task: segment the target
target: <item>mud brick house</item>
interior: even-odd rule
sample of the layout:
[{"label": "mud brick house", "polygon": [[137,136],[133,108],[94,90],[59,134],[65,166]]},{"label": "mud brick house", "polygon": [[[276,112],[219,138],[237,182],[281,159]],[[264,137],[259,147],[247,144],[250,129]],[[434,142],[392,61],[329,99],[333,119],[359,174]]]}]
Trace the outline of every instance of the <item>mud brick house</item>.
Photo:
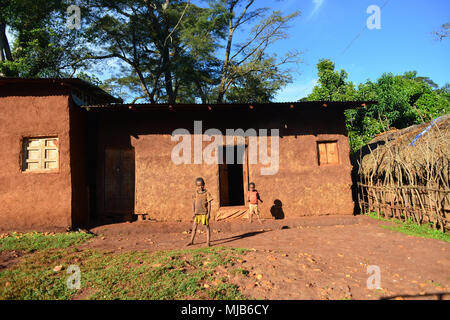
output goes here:
[{"label": "mud brick house", "polygon": [[[0,149],[0,228],[19,228],[80,226],[100,222],[112,222],[132,219],[134,214],[146,214],[152,219],[163,221],[188,221],[191,217],[191,200],[195,178],[202,176],[214,198],[213,214],[218,220],[240,216],[245,210],[245,201],[249,182],[254,181],[264,201],[261,211],[263,218],[283,218],[318,215],[353,214],[351,167],[347,134],[344,122],[344,110],[361,106],[362,102],[305,102],[262,104],[248,104],[174,105],[124,104],[98,88],[78,79],[18,79],[2,78],[0,82],[0,134],[2,142]],[[195,159],[195,152],[190,153],[191,163],[178,163],[173,160],[174,148],[181,142],[173,138],[174,131],[182,129],[192,148],[206,149],[212,142],[200,136],[213,129],[224,134],[223,145],[214,154],[218,161],[213,164]],[[227,129],[241,129],[245,132],[255,131],[258,138],[265,135],[269,154],[274,143],[278,144],[277,170],[272,175],[262,174],[269,164],[249,162],[252,135],[242,138],[226,137]],[[232,155],[234,162],[222,161],[228,154]],[[279,133],[279,139],[272,140],[272,132]],[[257,140],[259,150],[263,140]]]},{"label": "mud brick house", "polygon": [[85,224],[89,222],[88,189],[87,181],[89,165],[86,155],[86,114],[79,106],[84,104],[121,102],[94,86],[79,79],[22,79],[0,78],[0,137],[3,141],[0,147],[0,229],[30,229],[36,227],[60,227]]}]

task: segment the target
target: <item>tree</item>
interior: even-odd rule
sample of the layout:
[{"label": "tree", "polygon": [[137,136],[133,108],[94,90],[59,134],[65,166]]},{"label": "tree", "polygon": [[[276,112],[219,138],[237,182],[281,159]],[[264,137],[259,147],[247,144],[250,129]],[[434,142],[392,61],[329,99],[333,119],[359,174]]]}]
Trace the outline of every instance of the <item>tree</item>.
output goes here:
[{"label": "tree", "polygon": [[375,82],[368,81],[360,84],[356,90],[353,84],[347,81],[348,74],[343,70],[339,72],[334,71],[334,63],[329,60],[320,60],[317,66],[319,78],[318,84],[305,100],[350,101],[354,100],[361,101],[377,101],[377,104],[368,105],[364,108],[350,109],[345,112],[351,150],[355,152],[374,138],[376,134],[394,128],[401,129],[411,125],[429,121],[439,116],[450,112],[450,102],[448,85],[438,90],[436,85],[430,78],[418,76],[416,71],[411,71],[401,75],[395,75],[391,73],[385,73]]},{"label": "tree", "polygon": [[[28,77],[47,77],[70,76],[70,64],[78,56],[79,31],[66,29],[66,12],[67,4],[62,0],[49,1],[43,0],[12,0],[8,1],[2,0],[0,4],[0,47],[1,51],[0,72],[5,76]],[[11,46],[5,32],[7,25],[16,37]]]},{"label": "tree", "polygon": [[[124,83],[129,80],[131,84],[138,83],[141,93],[136,99],[145,99],[153,103],[164,101],[170,103],[188,100],[192,100],[192,86],[199,85],[202,90],[206,85],[197,81],[214,78],[213,73],[217,60],[213,54],[222,35],[223,17],[215,8],[200,8],[185,0],[169,1],[121,0],[117,1],[93,0],[86,3],[89,7],[89,26],[86,31],[86,37],[89,41],[93,50],[80,58],[79,62],[90,60],[110,60],[115,59],[120,68],[121,76],[116,77]],[[182,94],[191,95],[186,99],[179,96]]]},{"label": "tree", "polygon": [[[286,67],[299,61],[295,51],[281,58],[269,53],[268,49],[276,41],[286,39],[288,25],[299,13],[285,15],[267,8],[258,8],[251,10],[255,0],[210,0],[207,7],[196,6],[188,0],[54,0],[0,0],[0,73],[7,76],[28,77],[65,77],[100,78],[105,71],[108,79],[102,81],[101,87],[113,94],[117,93],[133,102],[143,100],[153,103],[185,103],[237,102],[252,101],[269,102],[278,90],[291,81],[291,71]],[[74,5],[81,9],[81,29],[66,28],[67,9],[68,5]],[[237,32],[253,25],[248,39],[240,44],[234,43]],[[12,31],[14,40],[11,46],[5,31],[7,27]]]},{"label": "tree", "polygon": [[[275,42],[289,37],[286,31],[289,27],[289,23],[299,16],[299,10],[287,16],[278,11],[273,11],[269,14],[270,8],[257,8],[253,10],[255,0],[216,0],[213,4],[217,7],[222,8],[225,13],[227,28],[226,44],[220,77],[220,83],[217,89],[217,103],[240,100],[240,96],[247,100],[268,102],[275,92],[291,80],[289,73],[281,70],[283,66],[293,63],[298,63],[299,52],[290,52],[282,59],[277,59],[277,55],[270,55],[265,51]],[[233,44],[236,33],[245,26],[255,22],[257,21],[253,27],[247,40],[237,45]],[[244,91],[246,87],[259,88],[252,96]],[[262,95],[260,89],[264,88],[270,90]]]},{"label": "tree", "polygon": [[353,83],[347,82],[348,74],[342,69],[339,71],[335,71],[335,64],[331,61],[327,59],[321,59],[317,65],[318,75],[318,85],[313,88],[313,92],[307,97],[307,100],[312,101],[347,101],[355,99],[355,91]]},{"label": "tree", "polygon": [[1,1],[0,4],[0,63],[7,61],[11,61],[13,60],[10,46],[9,41],[6,34],[6,30],[8,17],[11,17],[11,8],[12,10],[11,4],[5,1]]},{"label": "tree", "polygon": [[[450,105],[449,100],[435,89],[432,81],[423,81],[424,77],[418,77],[416,71],[407,72],[403,75],[394,75],[391,73],[385,73],[374,83],[367,82],[365,90],[370,92],[370,97],[378,102],[377,104],[368,106],[357,110],[352,110],[347,113],[348,126],[350,134],[354,141],[351,142],[353,151],[355,151],[368,142],[378,133],[394,128],[401,129],[412,125],[429,121],[439,116],[450,112]],[[363,100],[364,96],[360,88],[358,91],[358,99]],[[355,140],[360,140],[357,144]]]},{"label": "tree", "polygon": [[272,101],[276,93],[290,81],[290,74],[286,73],[279,69],[272,57],[264,60],[255,62],[242,67],[236,75],[236,78],[228,89],[225,97],[227,102],[232,103],[266,103]]}]

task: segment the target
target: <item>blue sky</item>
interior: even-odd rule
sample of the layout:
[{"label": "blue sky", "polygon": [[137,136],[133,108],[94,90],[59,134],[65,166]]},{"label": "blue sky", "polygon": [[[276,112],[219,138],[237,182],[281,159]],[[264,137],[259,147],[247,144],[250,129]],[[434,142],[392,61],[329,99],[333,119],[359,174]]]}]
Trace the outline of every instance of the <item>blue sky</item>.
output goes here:
[{"label": "blue sky", "polygon": [[[310,93],[317,80],[316,65],[319,59],[328,58],[335,62],[337,69],[345,69],[349,74],[349,80],[357,84],[369,79],[374,81],[385,72],[391,72],[395,74],[402,74],[406,71],[415,70],[422,76],[427,76],[441,86],[449,82],[450,66],[450,39],[438,40],[432,33],[440,28],[443,23],[450,22],[450,0],[389,0],[291,0],[279,1],[257,0],[259,5],[287,12],[298,10],[302,12],[290,31],[291,37],[277,44],[272,50],[276,52],[285,52],[294,48],[304,52],[302,56],[303,63],[296,67],[299,74],[294,74],[294,82],[281,91],[277,97],[277,101],[294,101]],[[371,5],[383,6],[387,2],[381,13],[381,29],[368,30],[366,22],[370,15],[366,9]],[[352,42],[359,34],[360,36]]]}]

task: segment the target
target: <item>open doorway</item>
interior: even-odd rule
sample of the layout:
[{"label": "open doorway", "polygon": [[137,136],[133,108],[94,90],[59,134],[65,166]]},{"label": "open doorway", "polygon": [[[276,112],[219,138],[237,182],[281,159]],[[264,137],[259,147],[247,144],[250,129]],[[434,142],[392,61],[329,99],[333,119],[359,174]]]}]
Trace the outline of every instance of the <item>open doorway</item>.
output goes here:
[{"label": "open doorway", "polygon": [[[244,168],[243,161],[245,152],[245,148],[238,148],[238,146],[225,146],[220,149],[219,156],[223,159],[222,164],[219,164],[219,177],[220,199],[220,207],[233,206],[241,206],[245,205],[244,192]],[[230,151],[234,156],[234,160],[232,164],[227,164],[226,157],[227,153],[231,155]]]}]

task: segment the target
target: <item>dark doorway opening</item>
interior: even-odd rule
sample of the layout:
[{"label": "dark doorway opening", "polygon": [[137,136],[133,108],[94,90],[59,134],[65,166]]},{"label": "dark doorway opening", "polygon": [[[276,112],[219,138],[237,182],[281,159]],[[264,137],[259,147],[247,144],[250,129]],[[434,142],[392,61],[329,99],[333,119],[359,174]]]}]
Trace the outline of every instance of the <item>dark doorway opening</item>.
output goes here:
[{"label": "dark doorway opening", "polygon": [[[244,194],[244,170],[243,163],[245,148],[234,146],[220,148],[220,156],[223,160],[223,164],[219,164],[219,177],[220,199],[220,206],[240,206],[245,205]],[[233,163],[227,162],[227,154],[231,155],[231,151],[234,156],[234,160]]]},{"label": "dark doorway opening", "polygon": [[104,207],[106,219],[108,218],[119,221],[128,221],[131,219],[134,212],[135,188],[135,158],[134,149],[119,149],[107,148],[105,151],[105,188]]}]

